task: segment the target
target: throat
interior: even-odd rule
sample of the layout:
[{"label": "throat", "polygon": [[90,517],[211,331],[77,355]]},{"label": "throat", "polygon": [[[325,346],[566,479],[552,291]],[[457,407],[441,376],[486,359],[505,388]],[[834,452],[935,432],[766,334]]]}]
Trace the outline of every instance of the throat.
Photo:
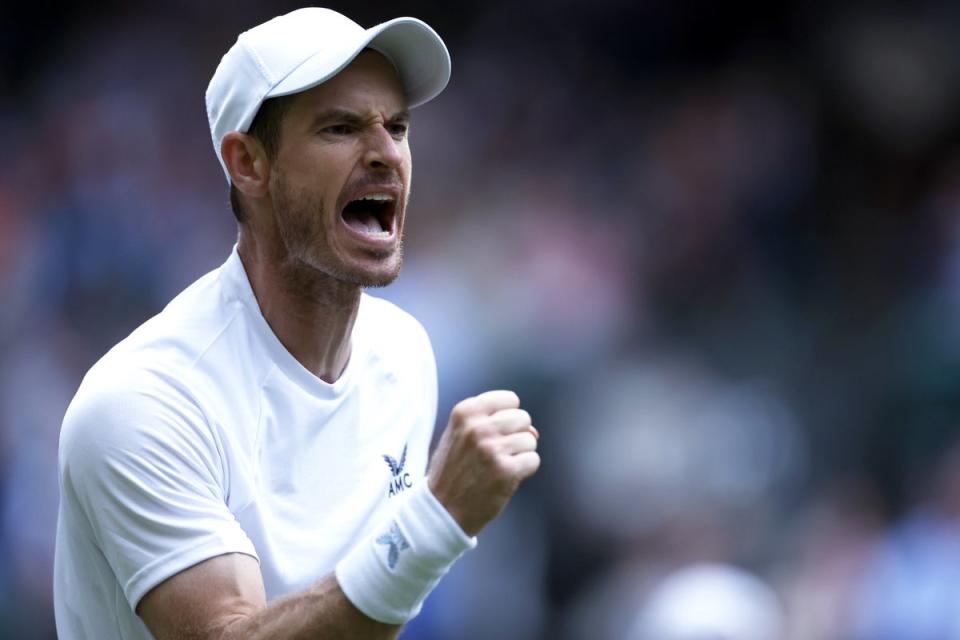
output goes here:
[{"label": "throat", "polygon": [[289,354],[314,375],[328,383],[333,383],[341,376],[349,360],[351,349],[351,336],[363,290],[357,285],[342,281],[294,259],[284,260],[258,253],[241,230],[238,252],[261,313],[269,328]]},{"label": "throat", "polygon": [[332,384],[341,376],[349,360],[351,349],[351,337],[361,295],[359,287],[351,287],[349,294],[339,301],[324,301],[303,299],[291,300],[272,308],[261,308],[265,319],[280,343],[303,367],[322,380]]}]

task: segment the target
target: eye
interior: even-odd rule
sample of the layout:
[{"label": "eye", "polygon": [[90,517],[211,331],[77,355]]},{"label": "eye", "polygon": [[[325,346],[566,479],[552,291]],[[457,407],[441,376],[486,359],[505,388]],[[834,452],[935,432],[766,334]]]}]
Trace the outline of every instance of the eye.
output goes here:
[{"label": "eye", "polygon": [[335,124],[324,127],[321,131],[324,133],[333,135],[338,136],[347,135],[352,132],[352,127],[348,125],[344,124]]},{"label": "eye", "polygon": [[393,123],[387,125],[387,129],[391,135],[393,137],[399,140],[405,138],[408,132],[409,126],[407,123]]}]

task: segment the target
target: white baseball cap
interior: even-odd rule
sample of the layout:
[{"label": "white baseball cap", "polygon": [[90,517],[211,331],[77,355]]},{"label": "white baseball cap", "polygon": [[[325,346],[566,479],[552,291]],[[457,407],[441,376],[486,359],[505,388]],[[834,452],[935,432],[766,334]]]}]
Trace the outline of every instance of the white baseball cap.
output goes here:
[{"label": "white baseball cap", "polygon": [[397,71],[410,108],[431,100],[445,88],[450,78],[450,57],[444,42],[432,28],[416,18],[402,17],[365,29],[350,19],[330,9],[312,7],[299,9],[256,26],[240,34],[236,42],[223,57],[207,87],[206,102],[209,125],[216,154],[230,183],[230,177],[220,153],[222,139],[230,131],[247,131],[265,99],[302,92],[322,83],[341,71],[365,48],[375,49],[389,59]]}]

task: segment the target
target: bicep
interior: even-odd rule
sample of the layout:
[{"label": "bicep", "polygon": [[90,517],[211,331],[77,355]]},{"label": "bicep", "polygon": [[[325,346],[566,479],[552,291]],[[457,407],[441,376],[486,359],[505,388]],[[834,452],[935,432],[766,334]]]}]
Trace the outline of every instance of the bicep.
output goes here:
[{"label": "bicep", "polygon": [[89,390],[74,400],[64,422],[60,450],[63,499],[89,527],[89,534],[111,570],[130,607],[134,608],[148,591],[165,580],[208,559],[231,553],[257,555],[254,547],[226,503],[219,448],[199,409],[160,385],[136,380],[129,388]]},{"label": "bicep", "polygon": [[157,640],[176,639],[181,640],[215,638],[231,623],[251,615],[266,606],[265,591],[257,560],[247,554],[230,553],[208,559],[174,575],[150,590],[138,603],[136,611]]}]

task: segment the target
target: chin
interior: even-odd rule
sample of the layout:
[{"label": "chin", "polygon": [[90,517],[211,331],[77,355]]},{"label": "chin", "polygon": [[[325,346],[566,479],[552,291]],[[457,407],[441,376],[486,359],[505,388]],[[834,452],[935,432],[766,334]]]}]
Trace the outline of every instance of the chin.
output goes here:
[{"label": "chin", "polygon": [[387,275],[383,276],[371,277],[361,281],[356,283],[363,288],[378,288],[385,287],[395,281],[399,274],[397,273]]},{"label": "chin", "polygon": [[332,261],[314,259],[306,261],[313,269],[341,282],[358,286],[364,288],[375,288],[384,287],[395,281],[399,274],[402,260],[398,252],[392,252],[387,256],[364,256],[362,260],[350,261],[341,261],[331,264]]},{"label": "chin", "polygon": [[376,268],[370,269],[357,269],[357,284],[363,287],[369,287],[373,288],[384,287],[394,282],[399,275],[401,266],[399,256],[391,256]]},{"label": "chin", "polygon": [[358,270],[345,270],[339,273],[332,273],[333,277],[340,281],[359,286],[363,288],[377,288],[384,287],[395,281],[399,274],[399,270],[385,271],[356,269]]}]

